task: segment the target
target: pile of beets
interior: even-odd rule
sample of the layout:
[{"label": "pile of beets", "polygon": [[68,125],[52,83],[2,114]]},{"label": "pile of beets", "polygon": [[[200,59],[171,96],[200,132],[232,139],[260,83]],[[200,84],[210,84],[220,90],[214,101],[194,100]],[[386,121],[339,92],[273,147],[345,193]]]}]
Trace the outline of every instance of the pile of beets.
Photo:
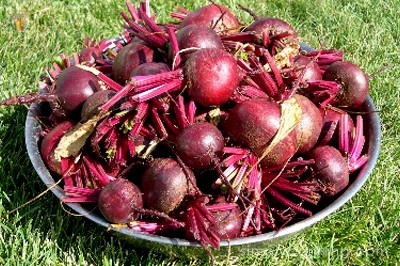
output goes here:
[{"label": "pile of beets", "polygon": [[244,7],[240,8],[253,16],[255,22],[244,26],[226,7],[213,3],[192,11],[178,7],[170,22],[159,24],[147,1],[135,6],[127,2],[127,12],[121,12],[125,25],[120,38],[98,42],[87,38],[81,51],[70,56],[64,55],[40,78],[39,91],[1,101],[1,105],[37,103],[34,114],[43,127],[40,137],[40,150],[44,161],[53,174],[61,177],[65,196],[62,201],[98,206],[99,211],[110,224],[122,224],[136,231],[197,241],[206,248],[218,249],[220,240],[239,238],[276,230],[311,216],[347,187],[354,173],[367,162],[363,120],[361,107],[369,92],[368,76],[354,63],[343,60],[343,53],[335,49],[304,50],[295,29],[279,18],[259,17]]}]

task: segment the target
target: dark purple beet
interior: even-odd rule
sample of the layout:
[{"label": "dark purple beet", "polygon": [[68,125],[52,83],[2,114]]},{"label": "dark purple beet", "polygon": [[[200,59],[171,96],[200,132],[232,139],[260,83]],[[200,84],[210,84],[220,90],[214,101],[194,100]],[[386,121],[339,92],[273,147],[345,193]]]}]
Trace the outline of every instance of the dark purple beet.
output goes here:
[{"label": "dark purple beet", "polygon": [[215,48],[208,48],[199,50],[193,53],[186,63],[185,73],[188,79],[188,92],[191,97],[202,106],[207,106],[220,105],[228,101],[239,84],[239,69],[234,57],[224,50]]},{"label": "dark purple beet", "polygon": [[[335,146],[338,144],[339,138],[339,129],[338,124],[340,119],[340,115],[346,111],[326,108],[327,109],[319,109],[323,119],[321,133],[318,141],[318,145],[325,145],[329,144]],[[353,120],[349,118],[349,131],[353,130],[354,126]]]},{"label": "dark purple beet", "polygon": [[143,208],[143,203],[142,194],[140,190],[136,185],[129,181],[123,178],[119,178],[108,183],[101,191],[99,195],[98,203],[99,209],[103,216],[110,222],[119,224],[128,223],[140,217],[140,215],[138,210]]},{"label": "dark purple beet", "polygon": [[[275,102],[265,99],[259,98],[245,101],[235,106],[229,113],[229,115],[224,125],[225,132],[236,142],[252,149],[256,156],[261,157],[278,130],[281,122],[280,106]],[[296,134],[294,129],[290,134],[280,141],[262,161],[263,165],[268,167],[281,165],[296,153],[297,143]]]},{"label": "dark purple beet", "polygon": [[298,147],[297,153],[303,153],[307,152],[313,148],[317,142],[321,132],[322,126],[322,118],[321,114],[319,110],[313,102],[306,97],[298,94],[294,95],[294,97],[302,109],[302,118],[299,124],[295,128],[297,137]]},{"label": "dark purple beet", "polygon": [[58,174],[62,174],[60,158],[59,159],[55,158],[54,152],[63,135],[71,128],[76,124],[70,121],[66,121],[59,124],[50,130],[43,139],[40,148],[40,152],[43,159],[46,164],[50,169]]},{"label": "dark purple beet", "polygon": [[80,114],[81,108],[86,99],[90,96],[95,92],[101,89],[101,85],[100,85],[99,80],[95,75],[87,71],[82,69],[75,66],[71,66],[63,70],[59,75],[56,81],[56,88],[54,94],[59,98],[61,106],[66,112],[66,113],[72,117],[78,116]]},{"label": "dark purple beet", "polygon": [[[200,25],[190,25],[180,29],[176,32],[176,36],[179,50],[183,50],[189,48],[212,48],[225,49],[220,38],[216,32],[210,28],[206,26]],[[194,51],[188,51],[180,54],[183,61],[186,61],[193,52]],[[170,54],[172,54],[171,51],[172,47],[170,47]],[[171,58],[172,63],[173,58]]]},{"label": "dark purple beet", "polygon": [[155,57],[153,49],[145,45],[139,41],[134,41],[122,48],[118,53],[113,63],[112,72],[115,80],[123,85],[131,76],[131,74],[134,69],[141,64],[149,62],[153,62]]},{"label": "dark purple beet", "polygon": [[336,95],[334,103],[336,106],[353,108],[361,106],[365,101],[369,92],[369,82],[368,78],[365,74],[360,68],[360,67],[353,63],[348,61],[338,61],[331,64],[326,70],[323,75],[323,79],[329,81],[336,81],[341,85],[341,89],[337,95]]},{"label": "dark purple beet", "polygon": [[109,90],[102,90],[97,92],[96,92],[90,96],[88,98],[84,103],[82,107],[81,114],[81,118],[85,120],[99,113],[99,109],[98,108],[108,101],[110,99],[116,94],[116,92]]},{"label": "dark purple beet", "polygon": [[131,76],[144,76],[158,74],[170,71],[171,70],[169,66],[168,65],[164,63],[152,62],[147,62],[149,63],[144,63],[136,67],[131,74]]},{"label": "dark purple beet", "polygon": [[285,38],[284,39],[286,43],[293,43],[297,44],[299,41],[297,32],[293,29],[291,25],[284,21],[280,19],[276,18],[267,17],[265,18],[261,18],[253,22],[246,30],[247,31],[253,31],[260,35],[260,36],[265,35],[271,37],[286,32],[291,32],[291,34]]},{"label": "dark purple beet", "polygon": [[178,163],[178,162],[171,158],[158,158],[154,160],[146,171],[142,179],[142,185],[143,197],[146,205],[151,209],[157,210],[168,214],[175,209],[182,201],[188,190],[188,178],[182,168]]},{"label": "dark purple beet", "polygon": [[297,78],[301,78],[301,83],[306,83],[308,79],[309,80],[321,80],[322,78],[322,73],[318,65],[315,61],[312,61],[309,57],[303,56],[297,56],[294,60],[294,62],[292,66],[294,69],[298,69],[296,72]]},{"label": "dark purple beet", "polygon": [[[216,221],[218,226],[215,230],[220,236],[220,240],[228,240],[240,237],[241,229],[242,229],[243,221],[242,214],[239,206],[236,207],[229,210],[217,211],[212,211],[211,213]],[[224,200],[219,200],[215,203],[223,204],[227,202]]]},{"label": "dark purple beet", "polygon": [[214,166],[215,162],[221,158],[222,156],[224,145],[224,139],[222,134],[217,127],[210,123],[206,122],[200,122],[188,126],[180,131],[175,140],[177,153],[187,166],[193,169],[200,170],[207,170]]},{"label": "dark purple beet", "polygon": [[102,54],[101,50],[97,47],[85,47],[80,51],[79,56],[80,63],[85,62],[87,62],[94,63],[96,59],[98,59],[102,58]]},{"label": "dark purple beet", "polygon": [[213,29],[218,33],[229,32],[234,32],[239,30],[239,23],[235,16],[224,6],[215,4],[209,4],[189,13],[182,21],[179,25],[180,29],[185,27],[189,25],[198,25],[205,26],[209,27]]},{"label": "dark purple beet", "polygon": [[309,157],[310,159],[314,159],[315,163],[313,167],[314,171],[314,177],[317,181],[321,187],[322,193],[327,196],[333,196],[337,194],[347,187],[349,183],[349,172],[348,165],[344,158],[339,151],[335,148],[331,146],[326,145],[324,146],[319,146],[310,152]]}]

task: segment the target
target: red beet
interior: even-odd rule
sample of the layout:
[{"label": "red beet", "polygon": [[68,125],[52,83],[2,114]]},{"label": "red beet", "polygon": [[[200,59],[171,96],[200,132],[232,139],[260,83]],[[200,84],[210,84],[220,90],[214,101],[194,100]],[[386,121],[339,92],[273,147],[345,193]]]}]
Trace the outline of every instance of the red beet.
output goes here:
[{"label": "red beet", "polygon": [[318,65],[315,61],[312,61],[309,57],[303,56],[298,56],[294,59],[294,63],[292,67],[295,69],[299,69],[296,72],[297,78],[301,78],[301,83],[306,83],[308,79],[309,80],[321,80],[322,78],[322,73]]},{"label": "red beet", "polygon": [[331,146],[326,145],[324,146],[318,146],[309,154],[309,158],[315,160],[315,163],[313,167],[314,171],[314,176],[320,185],[323,194],[327,196],[333,196],[337,194],[347,187],[349,183],[349,170],[348,165],[344,158],[339,151],[335,148]]},{"label": "red beet", "polygon": [[96,92],[87,98],[82,107],[81,113],[81,117],[83,120],[88,119],[93,116],[99,113],[99,107],[101,106],[114,96],[116,92],[108,90],[102,90],[97,92]]},{"label": "red beet", "polygon": [[81,63],[83,62],[87,62],[94,63],[96,59],[102,58],[102,51],[97,47],[86,47],[82,49],[79,54],[79,59]]},{"label": "red beet", "polygon": [[192,54],[186,63],[186,67],[185,72],[188,79],[188,93],[193,99],[201,105],[205,106],[220,105],[228,101],[239,84],[239,69],[237,64],[235,58],[225,51],[217,48],[200,49]]},{"label": "red beet", "polygon": [[40,146],[40,152],[43,159],[46,164],[50,169],[58,174],[62,174],[60,158],[57,159],[55,156],[54,151],[61,139],[64,134],[71,128],[75,125],[72,121],[65,121],[51,129],[44,138]]},{"label": "red beet", "polygon": [[142,181],[142,188],[144,200],[147,206],[151,209],[163,212],[167,214],[176,209],[181,202],[188,191],[188,179],[182,167],[172,158],[159,158],[154,160],[144,174]]},{"label": "red beet", "polygon": [[124,84],[131,76],[132,71],[141,64],[154,61],[154,50],[139,41],[134,41],[122,48],[118,53],[114,61],[112,68],[112,72],[115,79],[118,83]]},{"label": "red beet", "polygon": [[189,13],[182,21],[179,26],[180,29],[185,27],[189,25],[200,25],[209,27],[213,29],[217,32],[227,32],[238,31],[239,27],[239,23],[235,16],[224,6],[215,4],[209,4],[194,11]]},{"label": "red beet", "polygon": [[304,153],[312,149],[316,144],[321,132],[322,126],[322,118],[321,114],[319,110],[313,102],[306,97],[298,94],[294,95],[294,97],[302,109],[302,118],[299,124],[295,127],[298,144],[298,153]]},{"label": "red beet", "polygon": [[[333,109],[327,108],[325,109],[320,109],[320,112],[322,116],[323,120],[321,133],[318,141],[318,145],[325,145],[329,144],[334,146],[338,144],[339,136],[339,129],[338,124],[340,119],[340,115],[345,112],[345,111],[338,109]],[[352,130],[354,128],[354,124],[352,119],[349,119],[349,130]]]},{"label": "red beet", "polygon": [[[225,132],[235,141],[250,148],[258,157],[262,156],[272,139],[278,131],[281,121],[280,106],[276,103],[266,99],[252,99],[241,103],[232,108],[224,125]],[[294,130],[290,134],[280,141],[262,161],[263,166],[277,166],[286,162],[289,158],[293,156],[296,151],[297,145],[296,134]]]},{"label": "red beet", "polygon": [[289,33],[284,39],[286,43],[293,43],[298,44],[298,37],[297,32],[293,29],[291,25],[284,21],[280,19],[276,18],[267,17],[265,18],[261,18],[253,22],[245,31],[253,31],[261,36],[265,36],[264,38],[268,37],[270,40],[274,36],[284,33]]},{"label": "red beet", "polygon": [[336,106],[343,107],[348,107],[352,108],[361,106],[361,105],[366,99],[369,92],[369,82],[368,78],[365,74],[360,68],[360,67],[351,62],[347,61],[338,61],[331,64],[326,70],[323,75],[323,79],[329,81],[336,81],[341,85],[341,89],[335,98],[334,102]]},{"label": "red beet", "polygon": [[61,106],[67,114],[73,117],[79,115],[83,104],[89,96],[91,96],[95,92],[101,89],[100,83],[98,78],[93,74],[75,66],[70,66],[62,71],[58,77],[56,81],[56,88],[54,93],[59,99]]},{"label": "red beet", "polygon": [[180,158],[184,161],[186,165],[193,169],[200,170],[207,170],[214,166],[216,160],[220,159],[222,155],[224,146],[224,139],[222,134],[217,127],[210,123],[206,122],[200,122],[188,126],[180,131],[176,138],[176,151]]},{"label": "red beet", "polygon": [[[200,25],[190,25],[185,27],[184,27],[177,31],[176,34],[179,50],[183,50],[189,48],[212,48],[225,49],[220,38],[216,32],[210,28],[206,26]],[[186,61],[193,52],[188,51],[181,53],[181,60]]]},{"label": "red beet", "polygon": [[131,74],[131,76],[144,76],[158,74],[170,71],[171,70],[169,66],[168,65],[164,63],[152,62],[147,62],[149,63],[144,63],[136,67]]},{"label": "red beet", "polygon": [[101,191],[99,195],[98,203],[99,209],[102,214],[109,222],[121,224],[124,223],[128,223],[138,218],[140,214],[138,210],[143,209],[143,202],[142,195],[140,189],[136,185],[129,181],[123,178],[119,178],[107,184]]},{"label": "red beet", "polygon": [[[234,208],[230,208],[229,210],[223,210],[211,211],[211,213],[217,222],[217,226],[215,230],[219,235],[221,240],[227,240],[237,238],[240,236],[241,231],[243,223],[243,217],[242,212],[238,205]],[[219,200],[215,203],[224,205],[227,202],[224,200]],[[218,205],[213,205],[216,206]]]}]

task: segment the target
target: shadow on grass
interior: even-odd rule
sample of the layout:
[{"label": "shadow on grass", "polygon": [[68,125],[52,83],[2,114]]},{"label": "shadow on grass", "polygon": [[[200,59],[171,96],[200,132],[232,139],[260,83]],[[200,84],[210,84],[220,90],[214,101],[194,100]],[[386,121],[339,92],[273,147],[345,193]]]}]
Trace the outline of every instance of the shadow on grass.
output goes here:
[{"label": "shadow on grass", "polygon": [[[4,220],[0,220],[0,223],[13,224],[23,227],[28,224],[32,224],[33,230],[41,236],[42,240],[49,239],[54,247],[53,255],[56,252],[60,263],[64,265],[69,258],[83,257],[85,264],[103,265],[107,264],[116,265],[158,265],[162,263],[170,262],[179,265],[193,264],[193,259],[177,253],[172,254],[161,249],[152,248],[149,244],[143,245],[118,237],[84,217],[74,216],[63,209],[57,197],[49,192],[10,215]],[[11,211],[41,194],[46,188],[34,170],[27,153],[24,140],[24,128],[27,111],[25,107],[19,106],[1,110],[1,118],[0,137],[1,141],[0,150],[1,157],[0,176],[2,176],[0,190],[9,196],[6,200],[4,195],[0,194],[1,201],[6,212]],[[207,259],[198,259],[198,264],[207,264]],[[27,239],[23,245],[37,241],[37,239]]]}]

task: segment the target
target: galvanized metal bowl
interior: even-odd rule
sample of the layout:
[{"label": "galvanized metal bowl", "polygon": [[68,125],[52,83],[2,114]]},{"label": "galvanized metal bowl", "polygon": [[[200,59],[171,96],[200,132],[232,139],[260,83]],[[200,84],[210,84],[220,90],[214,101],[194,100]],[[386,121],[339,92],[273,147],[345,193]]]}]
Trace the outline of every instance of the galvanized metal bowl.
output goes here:
[{"label": "galvanized metal bowl", "polygon": [[[324,208],[310,217],[281,229],[281,230],[243,238],[233,239],[229,241],[221,241],[221,251],[226,250],[228,248],[238,248],[242,249],[244,246],[254,248],[261,248],[267,245],[275,242],[288,236],[296,234],[320,221],[337,210],[352,198],[360,189],[370,175],[377,161],[381,143],[381,134],[380,119],[370,96],[369,96],[361,109],[369,114],[364,118],[367,131],[365,144],[368,148],[369,160],[362,168],[352,182],[342,194],[332,202]],[[136,232],[127,228],[113,228],[103,217],[84,208],[81,204],[73,203],[66,203],[70,208],[101,226],[108,229],[122,237],[143,246],[159,249],[165,252],[185,255],[192,254],[201,253],[204,251],[199,244],[195,242],[177,238],[172,238]],[[25,138],[26,146],[29,156],[34,168],[42,180],[60,200],[64,195],[64,191],[60,186],[55,185],[55,181],[52,175],[46,166],[39,152],[39,141],[38,134],[41,129],[41,126],[34,116],[32,111],[28,112],[25,127]],[[31,108],[38,108],[34,104]]]}]

